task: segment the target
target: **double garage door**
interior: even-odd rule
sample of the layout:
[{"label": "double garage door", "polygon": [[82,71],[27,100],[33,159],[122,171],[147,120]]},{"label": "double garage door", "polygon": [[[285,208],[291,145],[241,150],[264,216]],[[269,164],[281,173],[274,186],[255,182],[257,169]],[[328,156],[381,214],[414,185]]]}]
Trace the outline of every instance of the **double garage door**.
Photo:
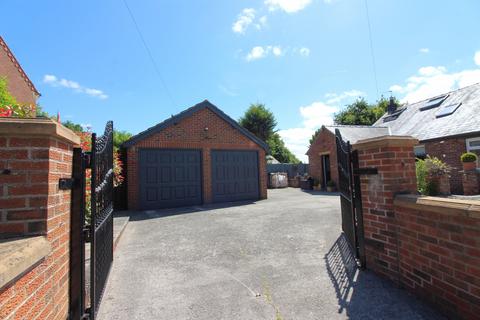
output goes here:
[{"label": "double garage door", "polygon": [[[145,209],[155,209],[197,205],[202,204],[203,200],[202,179],[202,155],[200,150],[158,149],[143,149],[139,151],[140,197],[140,208]],[[211,194],[213,202],[221,202],[245,200],[258,200],[259,193],[258,155],[256,151],[239,151],[215,150],[210,152],[211,172]]]}]

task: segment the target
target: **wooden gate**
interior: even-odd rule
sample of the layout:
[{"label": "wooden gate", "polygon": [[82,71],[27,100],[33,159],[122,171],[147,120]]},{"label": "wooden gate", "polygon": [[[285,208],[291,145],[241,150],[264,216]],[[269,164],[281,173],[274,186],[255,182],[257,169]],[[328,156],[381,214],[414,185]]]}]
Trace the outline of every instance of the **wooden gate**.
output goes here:
[{"label": "wooden gate", "polygon": [[345,235],[358,263],[361,267],[365,266],[364,234],[361,196],[360,173],[358,162],[358,151],[353,151],[349,141],[344,141],[338,129],[335,130],[339,181],[339,186],[341,206],[342,224],[342,229]]}]

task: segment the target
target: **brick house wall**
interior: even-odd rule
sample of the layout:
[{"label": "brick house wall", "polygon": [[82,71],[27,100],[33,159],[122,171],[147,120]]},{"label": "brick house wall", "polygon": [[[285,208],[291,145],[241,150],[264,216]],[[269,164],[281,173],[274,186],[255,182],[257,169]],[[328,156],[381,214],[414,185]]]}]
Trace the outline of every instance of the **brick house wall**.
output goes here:
[{"label": "brick house wall", "polygon": [[451,138],[449,139],[424,142],[426,154],[432,156],[436,157],[443,161],[453,168],[450,174],[450,188],[452,194],[463,194],[462,177],[462,173],[460,172],[463,168],[460,160],[460,156],[467,151],[465,138]]},{"label": "brick house wall", "polygon": [[8,87],[9,91],[16,99],[19,104],[32,105],[36,105],[36,101],[39,96],[38,92],[30,81],[20,65],[2,38],[0,36],[0,77],[6,77],[8,82]]},{"label": "brick house wall", "polygon": [[307,153],[309,161],[309,174],[315,179],[319,180],[323,185],[323,178],[322,161],[321,156],[324,154],[328,154],[330,159],[330,168],[331,180],[335,182],[336,186],[338,186],[338,170],[336,149],[336,145],[335,136],[332,132],[327,129],[323,128],[312,145],[310,147]]},{"label": "brick house wall", "polygon": [[[259,166],[260,194],[260,199],[265,199],[267,195],[266,154],[263,148],[240,132],[213,112],[207,108],[204,108],[174,125],[168,127],[159,132],[139,141],[127,149],[127,179],[128,205],[129,209],[138,209],[139,203],[139,184],[138,177],[139,173],[138,164],[138,152],[140,148],[161,148],[184,149],[201,149],[202,153],[203,198],[203,202],[207,204],[212,202],[211,185],[211,172],[210,151],[215,149],[232,150],[253,150],[258,151]],[[208,128],[207,132],[204,128]]]},{"label": "brick house wall", "polygon": [[58,178],[70,178],[72,174],[72,163],[73,147],[81,141],[74,133],[50,120],[24,119],[26,120],[5,119],[0,121],[0,183],[2,187],[2,193],[0,197],[0,238],[19,237],[2,240],[3,244],[15,245],[17,239],[38,239],[44,241],[48,247],[47,254],[37,262],[0,288],[0,319],[66,319],[68,314],[69,300],[70,209],[71,191],[58,189]]}]

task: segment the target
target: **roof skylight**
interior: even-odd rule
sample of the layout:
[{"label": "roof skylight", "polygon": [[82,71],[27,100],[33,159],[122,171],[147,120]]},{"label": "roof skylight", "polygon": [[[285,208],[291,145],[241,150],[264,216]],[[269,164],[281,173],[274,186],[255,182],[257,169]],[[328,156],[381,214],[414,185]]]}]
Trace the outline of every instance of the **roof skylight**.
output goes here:
[{"label": "roof skylight", "polygon": [[402,108],[387,116],[383,119],[383,122],[387,122],[395,120],[399,117],[401,113],[406,110],[406,108]]},{"label": "roof skylight", "polygon": [[429,100],[428,100],[424,106],[419,109],[422,111],[426,110],[440,106],[440,104],[449,96],[447,95],[441,95],[443,96],[436,97]]},{"label": "roof skylight", "polygon": [[454,104],[446,105],[436,113],[436,118],[444,117],[452,114],[460,107],[461,103],[456,103]]}]

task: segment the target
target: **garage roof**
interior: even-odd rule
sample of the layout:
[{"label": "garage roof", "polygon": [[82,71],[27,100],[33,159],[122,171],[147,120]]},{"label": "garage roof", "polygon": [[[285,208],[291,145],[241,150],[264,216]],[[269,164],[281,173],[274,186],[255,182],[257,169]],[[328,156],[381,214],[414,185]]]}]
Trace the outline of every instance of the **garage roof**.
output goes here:
[{"label": "garage roof", "polygon": [[177,123],[183,119],[186,118],[203,109],[208,109],[213,112],[225,121],[241,132],[243,134],[256,143],[268,152],[268,148],[267,144],[257,137],[252,133],[238,124],[238,122],[234,120],[217,107],[211,103],[207,100],[204,101],[195,105],[148,129],[132,137],[123,144],[122,146],[127,148],[132,146],[136,143],[150,136],[159,132],[168,127]]},{"label": "garage roof", "polygon": [[335,134],[335,129],[339,129],[343,139],[350,142],[352,144],[354,144],[361,140],[367,139],[380,136],[390,135],[389,128],[387,127],[374,127],[370,126],[350,125],[332,125],[330,126],[323,126],[328,130]]}]

